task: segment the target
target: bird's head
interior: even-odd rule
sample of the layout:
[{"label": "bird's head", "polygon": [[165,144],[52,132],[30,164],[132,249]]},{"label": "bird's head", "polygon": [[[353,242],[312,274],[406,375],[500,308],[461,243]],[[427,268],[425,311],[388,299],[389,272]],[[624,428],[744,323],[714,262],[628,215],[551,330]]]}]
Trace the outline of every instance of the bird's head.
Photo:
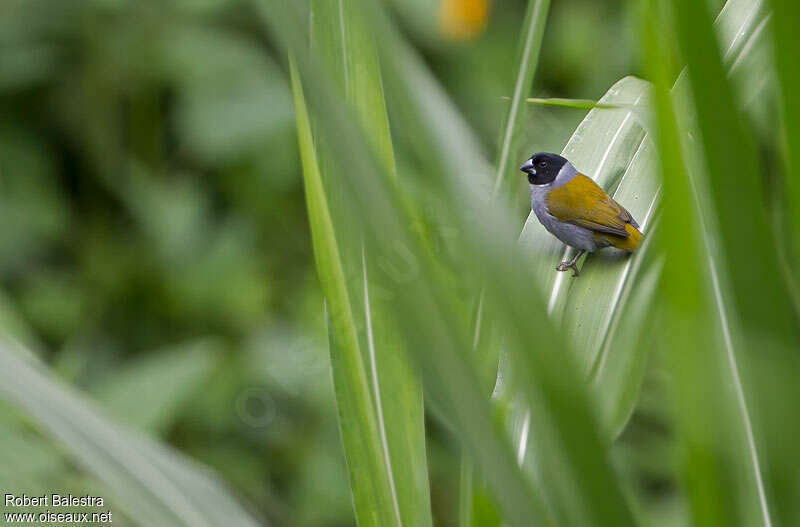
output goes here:
[{"label": "bird's head", "polygon": [[527,174],[528,180],[531,185],[546,185],[552,183],[562,168],[568,161],[563,157],[556,154],[543,152],[535,154],[520,167],[521,171]]}]

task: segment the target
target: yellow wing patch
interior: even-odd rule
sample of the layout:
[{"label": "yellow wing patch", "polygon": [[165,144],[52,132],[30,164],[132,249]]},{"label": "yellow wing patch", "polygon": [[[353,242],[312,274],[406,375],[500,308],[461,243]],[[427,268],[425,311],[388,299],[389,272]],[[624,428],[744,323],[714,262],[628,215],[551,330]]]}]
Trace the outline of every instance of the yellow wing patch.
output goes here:
[{"label": "yellow wing patch", "polygon": [[638,243],[641,234],[635,221],[627,210],[610,197],[590,178],[582,174],[577,174],[572,180],[560,187],[551,190],[546,199],[548,212],[560,221],[574,224],[595,231],[595,238],[599,241],[605,241],[609,244],[624,250],[632,251]]}]

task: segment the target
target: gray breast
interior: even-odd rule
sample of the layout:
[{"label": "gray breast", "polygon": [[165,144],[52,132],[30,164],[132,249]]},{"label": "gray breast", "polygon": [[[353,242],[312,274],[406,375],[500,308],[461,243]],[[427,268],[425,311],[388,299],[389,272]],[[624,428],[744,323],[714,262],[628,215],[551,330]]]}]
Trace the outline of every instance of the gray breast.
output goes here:
[{"label": "gray breast", "polygon": [[561,222],[547,211],[546,198],[550,190],[566,183],[576,175],[577,171],[570,164],[566,164],[557,177],[550,185],[530,185],[531,193],[531,203],[532,209],[540,222],[548,231],[564,243],[577,249],[592,252],[598,248],[591,230],[573,224]]}]

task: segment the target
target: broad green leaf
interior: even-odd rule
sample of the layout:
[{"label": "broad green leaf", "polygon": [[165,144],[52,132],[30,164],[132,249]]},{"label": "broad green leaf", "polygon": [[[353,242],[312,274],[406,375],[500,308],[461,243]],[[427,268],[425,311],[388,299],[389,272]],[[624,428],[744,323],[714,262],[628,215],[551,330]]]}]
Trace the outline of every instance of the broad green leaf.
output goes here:
[{"label": "broad green leaf", "polygon": [[[618,182],[643,141],[644,131],[636,119],[634,108],[642,103],[647,89],[645,82],[628,76],[616,83],[598,102],[616,109],[595,109],[590,111],[575,131],[562,152],[579,170],[583,170],[603,187]],[[519,243],[532,261],[533,273],[539,281],[542,291],[548,292],[548,312],[552,313],[565,294],[565,274],[555,272],[555,266],[567,256],[564,245],[545,230],[531,211],[520,236]],[[504,374],[501,367],[499,378],[501,392]],[[595,171],[587,170],[594,165]]]},{"label": "broad green leaf", "polygon": [[[601,350],[608,353],[612,338],[612,320],[621,310],[624,305],[623,291],[627,283],[636,277],[633,271],[639,270],[638,260],[643,259],[650,245],[643,242],[633,255],[608,250],[589,255],[584,262],[580,278],[570,281],[562,323],[583,363],[587,374],[596,371],[598,362],[602,360]],[[655,149],[649,137],[643,137],[640,144],[624,171],[615,191],[611,193],[612,197],[626,208],[636,220],[646,237],[650,233],[651,223],[656,213],[660,182],[657,175]]]},{"label": "broad green leaf", "polygon": [[[655,323],[651,314],[654,310],[657,289],[664,262],[663,257],[652,263],[647,261],[654,251],[643,246],[642,250],[651,253],[646,256],[637,256],[632,265],[643,266],[643,270],[631,269],[631,275],[640,277],[626,281],[620,294],[619,302],[624,308],[615,310],[605,340],[595,363],[595,368],[591,373],[592,386],[603,425],[607,427],[609,437],[615,438],[619,436],[627,424],[639,400],[639,394],[646,371],[652,332],[647,330]],[[653,243],[653,229],[645,243]]]},{"label": "broad green leaf", "polygon": [[217,345],[210,340],[201,340],[157,351],[131,364],[123,365],[120,372],[105,377],[101,383],[93,387],[92,393],[111,416],[126,424],[157,435],[163,433],[180,409],[208,378],[214,365]]},{"label": "broad green leaf", "polygon": [[[612,193],[623,178],[633,158],[643,141],[645,133],[634,109],[638,106],[645,107],[648,87],[646,82],[632,77],[627,77],[617,82],[600,100],[601,104],[620,105],[617,109],[593,109],[578,127],[561,153],[580,171],[591,177],[607,191]],[[567,293],[572,284],[580,280],[572,280],[570,273],[559,273],[555,271],[556,265],[564,259],[572,256],[572,250],[566,250],[564,244],[555,238],[539,223],[537,218],[531,212],[520,236],[520,245],[534,258],[535,274],[541,282],[541,289],[548,292],[548,311],[558,320],[563,310]],[[592,258],[587,259],[590,266]]]},{"label": "broad green leaf", "polygon": [[[765,0],[759,0],[745,3],[741,0],[729,1],[715,21],[715,28],[720,38],[723,61],[737,101],[758,135],[768,141],[780,141],[774,118],[777,105],[776,74],[771,43],[771,14],[765,10]],[[738,22],[742,29],[736,34],[735,26]],[[733,33],[730,41],[725,38],[729,33]]]},{"label": "broad green leaf", "polygon": [[[644,81],[629,77],[615,84],[600,101],[606,107],[593,109],[579,126],[562,152],[576,167],[589,175],[627,207],[644,226],[654,213],[658,186],[654,173],[647,169],[652,150],[637,114],[646,104],[648,87]],[[548,310],[556,317],[563,311],[567,296],[575,287],[578,300],[571,301],[567,323],[580,360],[584,362],[584,372],[601,349],[609,349],[613,344],[612,324],[624,307],[625,284],[633,277],[634,261],[643,255],[637,254],[634,258],[599,253],[589,258],[583,275],[577,279],[555,271],[556,264],[566,257],[564,245],[547,232],[531,212],[520,238],[520,244],[530,256],[543,290],[548,292]],[[526,457],[530,427],[523,424],[529,418],[526,410],[515,416],[515,441],[521,461]],[[610,416],[629,415],[631,408],[615,408],[609,395],[636,392],[635,388],[622,389],[617,385],[613,391],[594,386]],[[639,375],[613,380],[636,388],[641,382],[641,372],[631,369]],[[603,428],[618,431],[622,424],[603,422]],[[636,398],[625,398],[626,405],[632,405]],[[644,354],[645,349],[636,349],[634,353]],[[601,290],[594,295],[592,288]],[[501,371],[501,378],[508,375]]]},{"label": "broad green leaf", "polygon": [[125,431],[105,418],[89,400],[52,379],[36,359],[25,359],[11,349],[17,346],[4,339],[0,344],[0,396],[32,419],[43,432],[58,440],[68,454],[107,487],[114,500],[127,515],[141,525],[212,526],[227,522],[239,525],[254,526],[258,524],[207,470],[187,460],[171,449],[136,433]]}]

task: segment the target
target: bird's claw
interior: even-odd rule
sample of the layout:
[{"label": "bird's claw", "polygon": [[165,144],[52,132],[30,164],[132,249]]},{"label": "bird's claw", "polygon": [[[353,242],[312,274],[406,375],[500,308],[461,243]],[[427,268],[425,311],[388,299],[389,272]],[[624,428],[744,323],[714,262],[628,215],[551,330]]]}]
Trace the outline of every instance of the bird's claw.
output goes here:
[{"label": "bird's claw", "polygon": [[576,262],[561,262],[555,269],[560,272],[564,272],[569,269],[573,269],[573,273],[572,277],[576,277],[580,275]]}]

